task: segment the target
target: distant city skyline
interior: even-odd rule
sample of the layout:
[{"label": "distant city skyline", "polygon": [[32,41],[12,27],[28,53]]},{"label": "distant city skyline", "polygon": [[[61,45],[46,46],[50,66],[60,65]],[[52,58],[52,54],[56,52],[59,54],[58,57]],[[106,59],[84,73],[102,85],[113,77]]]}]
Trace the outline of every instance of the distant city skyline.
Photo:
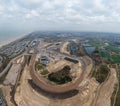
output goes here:
[{"label": "distant city skyline", "polygon": [[120,2],[119,0],[8,0],[0,0],[0,31],[0,35],[2,35],[1,33],[6,33],[10,34],[19,32],[20,34],[34,31],[38,30],[43,31],[41,30],[48,31],[83,31],[104,32],[113,32],[120,33]]}]

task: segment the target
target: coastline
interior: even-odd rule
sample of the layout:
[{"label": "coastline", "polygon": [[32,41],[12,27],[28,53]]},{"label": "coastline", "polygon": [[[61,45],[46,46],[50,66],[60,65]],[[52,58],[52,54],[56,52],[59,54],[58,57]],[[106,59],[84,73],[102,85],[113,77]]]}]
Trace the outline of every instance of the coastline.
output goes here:
[{"label": "coastline", "polygon": [[4,46],[10,43],[20,39],[26,36],[26,34],[22,34],[24,35],[20,35],[16,37],[12,38],[11,39],[0,42],[0,49],[3,45]]}]

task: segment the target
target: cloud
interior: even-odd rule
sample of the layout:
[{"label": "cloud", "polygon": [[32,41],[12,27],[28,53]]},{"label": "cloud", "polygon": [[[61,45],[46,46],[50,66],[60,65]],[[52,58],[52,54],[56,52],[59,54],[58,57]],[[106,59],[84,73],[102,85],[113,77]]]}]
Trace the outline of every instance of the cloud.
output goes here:
[{"label": "cloud", "polygon": [[[83,25],[86,29],[87,30],[91,29],[96,30],[97,27],[103,25],[108,27],[103,28],[103,30],[109,31],[109,29],[108,22],[110,26],[111,24],[112,26],[113,22],[115,27],[115,23],[118,27],[120,27],[117,23],[120,23],[120,4],[119,0],[73,0],[8,0],[0,0],[0,19],[1,27],[7,25],[4,23],[8,23],[15,27],[17,26],[19,28],[23,26],[27,26],[24,28],[32,29],[36,29],[34,28],[40,29],[42,30],[41,26],[44,26],[45,29],[50,28],[53,30],[57,28],[57,27],[62,29],[71,30],[72,27],[74,31],[77,26],[78,31],[80,26],[80,31]],[[119,30],[113,29],[111,30],[116,31],[118,31]],[[98,27],[101,28],[102,31],[102,27]],[[70,26],[71,24],[71,28]],[[93,26],[94,24],[94,28]]]}]

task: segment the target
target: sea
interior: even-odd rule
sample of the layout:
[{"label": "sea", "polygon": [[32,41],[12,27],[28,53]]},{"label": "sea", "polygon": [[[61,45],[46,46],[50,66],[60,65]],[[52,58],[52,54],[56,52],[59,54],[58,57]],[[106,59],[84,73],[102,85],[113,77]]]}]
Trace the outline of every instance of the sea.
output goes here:
[{"label": "sea", "polygon": [[0,31],[0,45],[5,45],[6,42],[10,42],[20,38],[24,36],[29,34],[29,32],[15,31]]},{"label": "sea", "polygon": [[23,36],[24,32],[14,31],[0,31],[0,42],[2,42],[10,40],[18,37]]}]

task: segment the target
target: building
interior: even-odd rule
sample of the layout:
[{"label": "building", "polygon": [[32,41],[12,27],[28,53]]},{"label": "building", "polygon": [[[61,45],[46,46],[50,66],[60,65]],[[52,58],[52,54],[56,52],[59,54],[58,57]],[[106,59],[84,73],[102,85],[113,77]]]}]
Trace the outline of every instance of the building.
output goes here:
[{"label": "building", "polygon": [[49,61],[48,57],[46,56],[41,56],[40,58],[40,62],[46,65],[48,65]]}]

